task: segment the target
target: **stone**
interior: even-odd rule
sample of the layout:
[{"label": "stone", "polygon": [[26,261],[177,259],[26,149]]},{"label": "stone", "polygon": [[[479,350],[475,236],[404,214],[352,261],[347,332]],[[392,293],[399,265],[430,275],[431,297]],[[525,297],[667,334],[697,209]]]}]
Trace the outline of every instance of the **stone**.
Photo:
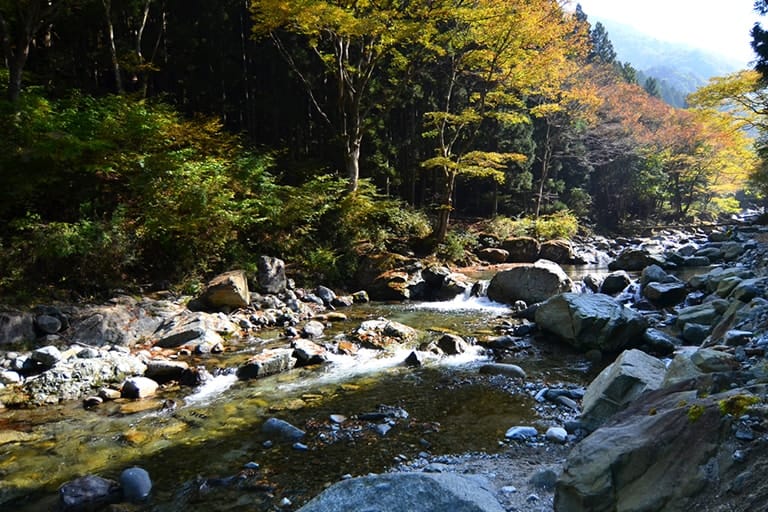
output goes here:
[{"label": "stone", "polygon": [[631,279],[628,273],[624,270],[620,270],[609,273],[604,279],[599,289],[599,292],[608,295],[614,295],[620,293],[631,283]]},{"label": "stone", "polygon": [[361,290],[361,291],[354,292],[352,295],[354,302],[358,304],[371,302],[368,294],[365,290]]},{"label": "stone", "polygon": [[659,283],[663,283],[678,282],[677,278],[669,274],[658,265],[654,264],[643,269],[639,280],[641,287],[644,287],[650,283],[656,282]]},{"label": "stone", "polygon": [[743,346],[748,344],[752,339],[753,335],[753,331],[747,331],[741,330],[733,329],[726,332],[724,336],[723,341],[725,345],[732,346]]},{"label": "stone", "polygon": [[184,361],[179,361],[163,359],[151,359],[146,364],[147,368],[144,374],[144,376],[152,379],[160,383],[172,381],[178,381],[189,367],[188,363]]},{"label": "stone", "polygon": [[393,344],[400,344],[415,340],[417,333],[415,329],[401,323],[380,318],[365,321],[361,323],[359,327],[354,330],[352,334],[360,343],[370,348],[379,349],[384,349]]},{"label": "stone", "polygon": [[227,334],[237,332],[238,327],[227,318],[202,312],[188,312],[166,320],[156,331],[157,340],[155,345],[164,348],[173,348],[184,347],[199,353],[210,353],[214,347],[221,346],[225,343],[221,333]]},{"label": "stone", "polygon": [[214,309],[231,308],[246,308],[250,303],[250,296],[246,274],[244,270],[234,270],[217,275],[208,282],[200,298],[205,304]]},{"label": "stone", "polygon": [[320,285],[315,290],[315,295],[321,299],[325,305],[331,305],[336,298],[336,293],[328,287]]},{"label": "stone", "polygon": [[485,478],[478,476],[466,476],[453,473],[399,472],[345,479],[333,485],[298,510],[302,512],[367,512],[422,511],[481,512],[501,512],[505,510],[494,496],[495,490]]},{"label": "stone", "polygon": [[526,373],[520,366],[506,363],[489,363],[482,365],[479,369],[479,373],[489,375],[503,375],[509,377],[523,379],[527,377]]},{"label": "stone", "polygon": [[487,296],[494,301],[513,305],[518,299],[530,304],[541,302],[559,293],[570,291],[573,287],[573,283],[560,266],[553,262],[545,260],[540,260],[533,264],[522,265],[495,274],[488,287]]},{"label": "stone", "polygon": [[567,442],[568,433],[564,428],[560,427],[549,427],[545,435],[546,439],[552,442],[563,444]]},{"label": "stone", "polygon": [[627,248],[620,253],[615,260],[610,262],[608,268],[612,271],[618,270],[635,271],[639,271],[650,265],[658,264],[664,264],[658,257],[651,254],[647,249]]},{"label": "stone", "polygon": [[513,426],[507,430],[505,434],[505,438],[512,440],[527,440],[535,438],[538,434],[536,428],[528,426]]},{"label": "stone", "polygon": [[148,472],[144,469],[140,467],[133,467],[123,470],[120,476],[120,483],[122,487],[124,500],[135,503],[144,501],[148,498],[152,488],[152,482]]},{"label": "stone", "polygon": [[294,349],[288,348],[277,348],[275,349],[267,349],[250,359],[243,365],[238,368],[237,373],[237,377],[242,380],[258,378],[287,371],[293,368],[297,360],[293,357]]},{"label": "stone", "polygon": [[449,356],[462,354],[468,350],[468,343],[460,336],[452,334],[444,334],[437,340],[437,345],[444,354]]},{"label": "stone", "polygon": [[36,336],[34,325],[34,316],[29,313],[5,308],[0,305],[0,346],[6,344],[13,344],[21,342],[34,340]]},{"label": "stone", "polygon": [[709,335],[711,331],[711,326],[692,322],[684,324],[681,335],[685,341],[692,345],[699,345],[703,343]]},{"label": "stone", "polygon": [[713,301],[697,305],[686,307],[679,310],[675,323],[681,330],[687,323],[696,323],[710,326],[716,324],[722,312],[721,307],[727,308],[729,305],[727,301]]},{"label": "stone", "polygon": [[683,302],[689,293],[685,283],[679,282],[651,282],[642,288],[642,295],[646,298],[656,307],[662,308],[674,306]]},{"label": "stone", "polygon": [[35,318],[35,326],[39,332],[45,335],[50,334],[54,334],[60,331],[62,327],[62,323],[60,319],[54,316],[48,315],[40,315]]},{"label": "stone", "polygon": [[296,339],[291,342],[291,346],[294,348],[293,356],[296,360],[296,366],[306,366],[325,363],[327,360],[327,352],[325,348],[310,340],[304,339]]},{"label": "stone", "polygon": [[719,281],[716,288],[715,293],[720,297],[724,298],[728,297],[735,288],[744,280],[737,276],[731,276],[726,278]]},{"label": "stone", "polygon": [[147,377],[138,376],[126,379],[121,389],[121,395],[123,398],[138,399],[144,398],[155,395],[159,386],[157,382]]},{"label": "stone", "polygon": [[306,433],[302,430],[288,422],[274,417],[267,419],[262,426],[262,432],[267,435],[276,437],[281,440],[292,442],[298,441],[304,437]]},{"label": "stone", "polygon": [[33,351],[31,355],[31,359],[39,363],[48,369],[52,367],[62,360],[62,354],[58,348],[52,345],[39,348]]},{"label": "stone", "polygon": [[502,249],[507,251],[509,255],[507,260],[508,262],[533,263],[540,259],[539,255],[541,245],[536,239],[529,237],[515,237],[502,241]]},{"label": "stone", "polygon": [[404,361],[404,364],[409,367],[417,368],[423,366],[424,360],[422,353],[416,351],[412,351]]},{"label": "stone", "polygon": [[553,297],[540,305],[535,314],[535,320],[540,329],[550,332],[576,348],[585,352],[594,349],[606,352],[617,352],[638,345],[647,326],[647,320],[638,313],[626,307],[612,297],[602,294],[587,294],[565,293]]},{"label": "stone", "polygon": [[648,328],[642,335],[643,345],[650,353],[661,356],[667,356],[672,354],[680,343],[677,339],[662,331],[654,328]]},{"label": "stone", "polygon": [[120,502],[123,497],[117,482],[94,475],[87,475],[65,483],[59,490],[59,503],[61,512],[78,512],[98,509],[106,505]]},{"label": "stone", "polygon": [[478,257],[490,263],[497,264],[504,263],[508,260],[509,256],[509,251],[501,248],[487,247],[488,248],[483,248],[478,251],[477,252]]},{"label": "stone", "polygon": [[301,332],[304,337],[311,338],[318,338],[322,337],[325,329],[325,326],[320,322],[316,320],[311,320],[304,325]]},{"label": "stone", "polygon": [[263,255],[258,258],[257,269],[258,272],[257,279],[260,293],[277,294],[284,292],[287,287],[287,279],[285,273],[285,265],[284,261],[278,258]]},{"label": "stone", "polygon": [[587,389],[582,402],[583,411],[581,418],[582,423],[587,430],[595,430],[614,414],[624,409],[644,392],[660,388],[666,372],[666,367],[662,361],[639,350],[633,349],[625,351],[610,365],[603,370],[590,384]]},{"label": "stone", "polygon": [[10,370],[0,370],[0,384],[9,385],[20,384],[24,381],[22,377],[18,372]]},{"label": "stone", "polygon": [[572,262],[574,255],[573,249],[569,241],[561,239],[554,240],[549,240],[542,243],[539,252],[539,258],[545,260],[552,261],[559,264],[566,264]]},{"label": "stone", "polygon": [[640,398],[606,424],[576,445],[567,458],[555,489],[554,510],[566,512],[653,511],[686,511],[710,488],[716,494],[718,482],[723,481],[733,449],[730,440],[733,436],[730,422],[721,412],[721,404],[744,392],[738,390],[706,396],[682,385],[653,391]]}]

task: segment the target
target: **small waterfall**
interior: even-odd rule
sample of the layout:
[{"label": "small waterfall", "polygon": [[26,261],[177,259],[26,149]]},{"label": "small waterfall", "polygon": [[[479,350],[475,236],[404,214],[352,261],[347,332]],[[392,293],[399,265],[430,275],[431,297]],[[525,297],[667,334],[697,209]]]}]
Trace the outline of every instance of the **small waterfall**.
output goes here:
[{"label": "small waterfall", "polygon": [[446,312],[455,311],[475,311],[488,313],[505,314],[511,311],[509,305],[496,302],[489,299],[486,294],[490,281],[488,280],[479,280],[472,286],[467,288],[464,292],[459,294],[452,299],[443,301],[436,301],[422,302],[411,305],[412,309],[430,310]]},{"label": "small waterfall", "polygon": [[206,405],[229,389],[238,379],[235,371],[228,371],[211,378],[198,387],[194,393],[184,398],[185,405],[190,406]]}]

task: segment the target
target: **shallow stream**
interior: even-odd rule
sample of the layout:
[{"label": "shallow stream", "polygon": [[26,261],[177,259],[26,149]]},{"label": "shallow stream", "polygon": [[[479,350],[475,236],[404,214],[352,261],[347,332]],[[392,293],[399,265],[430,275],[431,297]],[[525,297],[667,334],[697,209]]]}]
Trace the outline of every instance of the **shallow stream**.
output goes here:
[{"label": "shallow stream", "polygon": [[[529,386],[505,386],[499,379],[478,375],[478,367],[489,360],[483,351],[431,361],[419,368],[406,368],[402,363],[410,350],[382,356],[363,350],[356,357],[336,356],[326,365],[247,382],[237,381],[231,371],[255,350],[248,343],[234,344],[234,350],[196,361],[219,374],[197,390],[166,388],[158,399],[110,402],[86,411],[79,402],[30,410],[0,411],[0,433],[10,433],[11,438],[0,439],[0,509],[28,511],[55,510],[59,485],[88,473],[116,479],[124,468],[137,465],[149,471],[154,483],[152,497],[140,510],[180,511],[274,510],[281,505],[290,511],[341,477],[380,471],[424,455],[499,450],[505,431],[513,425],[536,425],[540,420],[533,398],[537,386],[569,384],[585,385],[590,375],[583,357],[556,343],[539,339],[530,353],[517,362],[527,373]],[[454,301],[426,304],[372,304],[345,310],[350,320],[334,325],[329,333],[352,330],[361,320],[383,316],[427,332],[450,332],[480,339],[492,335],[509,311],[484,299],[458,298]],[[280,418],[308,431],[300,447],[264,435],[260,427],[268,417]],[[381,411],[392,413],[382,420]]]}]

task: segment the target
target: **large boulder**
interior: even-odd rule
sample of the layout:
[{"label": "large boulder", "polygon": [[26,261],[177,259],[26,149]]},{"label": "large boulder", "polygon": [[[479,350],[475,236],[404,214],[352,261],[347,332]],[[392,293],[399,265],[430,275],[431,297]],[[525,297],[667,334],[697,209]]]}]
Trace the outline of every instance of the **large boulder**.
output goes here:
[{"label": "large boulder", "polygon": [[276,294],[284,292],[287,286],[287,279],[285,273],[285,264],[281,259],[267,256],[261,256],[258,261],[257,266],[258,272],[257,279],[259,287],[259,291],[263,293]]},{"label": "large boulder", "polygon": [[66,332],[67,338],[73,342],[79,342],[89,346],[120,345],[131,346],[153,336],[158,327],[168,318],[178,314],[183,308],[168,301],[155,301],[147,299],[138,300],[127,296],[119,296],[110,300],[107,304],[82,307],[72,312],[70,319],[71,326]]},{"label": "large boulder", "polygon": [[657,264],[663,264],[659,257],[650,253],[647,249],[633,248],[629,248],[622,251],[615,260],[609,263],[609,270],[613,271],[616,270],[639,271],[650,265]]},{"label": "large boulder", "polygon": [[34,318],[32,314],[16,310],[0,307],[0,345],[16,343],[24,341],[30,341],[34,340],[36,336]]},{"label": "large boulder", "polygon": [[250,297],[246,273],[242,270],[233,270],[216,276],[207,283],[206,287],[201,296],[202,301],[213,309],[234,308],[242,308],[247,307],[250,303]]},{"label": "large boulder", "polygon": [[599,288],[600,293],[608,295],[615,295],[623,291],[631,282],[631,278],[627,272],[623,270],[620,270],[609,273],[604,279]]},{"label": "large boulder", "polygon": [[755,398],[744,391],[735,390],[717,394],[707,395],[697,392],[692,380],[674,387],[662,389],[646,394],[579,443],[569,455],[556,485],[554,507],[557,512],[582,512],[647,511],[674,512],[690,510],[702,492],[712,491],[720,497],[726,494],[728,482],[723,477],[727,471],[734,476],[739,468],[733,444],[733,419],[738,418]]},{"label": "large boulder", "polygon": [[559,240],[549,240],[542,243],[540,247],[539,258],[552,261],[559,264],[564,264],[572,262],[574,255],[573,249],[570,242],[567,240],[557,239]]},{"label": "large boulder", "polygon": [[155,345],[164,348],[170,348],[185,347],[198,353],[208,353],[224,345],[222,334],[231,334],[238,331],[238,327],[226,317],[220,314],[210,314],[202,312],[189,312],[167,319],[156,331],[157,340]]},{"label": "large boulder", "polygon": [[633,349],[622,352],[616,361],[604,369],[589,385],[582,401],[583,409],[581,420],[584,427],[591,431],[597,428],[614,414],[625,408],[644,392],[657,389],[661,386],[666,370],[665,365],[662,361],[639,350]]},{"label": "large boulder", "polygon": [[299,512],[357,512],[364,510],[372,512],[405,511],[497,512],[504,512],[503,508],[493,494],[493,490],[489,483],[481,477],[472,477],[449,473],[388,473],[390,474],[373,475],[343,480],[330,487],[301,508]]},{"label": "large boulder", "polygon": [[569,291],[573,288],[573,283],[560,266],[553,262],[546,260],[540,260],[533,264],[522,265],[497,273],[492,279],[488,287],[487,294],[488,298],[497,302],[512,304],[519,300],[531,304],[541,302],[560,293]]},{"label": "large boulder", "polygon": [[688,292],[687,286],[682,282],[670,282],[666,283],[656,282],[649,282],[642,290],[643,296],[649,300],[655,306],[661,308],[673,306],[679,304],[684,301],[687,296]]},{"label": "large boulder", "polygon": [[392,321],[382,318],[363,321],[352,333],[355,340],[361,344],[370,348],[379,349],[383,349],[405,343],[415,340],[417,334],[416,330],[404,324],[394,321]]},{"label": "large boulder", "polygon": [[259,378],[287,371],[293,368],[296,364],[296,360],[294,357],[294,349],[290,348],[277,348],[273,349],[267,349],[251,358],[243,365],[238,368],[237,375],[238,379],[245,380]]},{"label": "large boulder", "polygon": [[540,305],[535,314],[535,321],[541,329],[554,334],[576,348],[585,351],[593,349],[609,352],[618,352],[640,344],[642,335],[648,325],[645,318],[638,313],[626,307],[612,297],[602,294],[588,294],[565,293],[555,296]]},{"label": "large boulder", "polygon": [[730,372],[738,369],[740,365],[737,359],[732,355],[728,353],[706,348],[681,347],[669,365],[661,386],[666,387],[710,373]]},{"label": "large boulder", "polygon": [[536,239],[529,237],[515,237],[502,241],[502,248],[508,252],[508,262],[532,263],[538,261],[541,244]]}]

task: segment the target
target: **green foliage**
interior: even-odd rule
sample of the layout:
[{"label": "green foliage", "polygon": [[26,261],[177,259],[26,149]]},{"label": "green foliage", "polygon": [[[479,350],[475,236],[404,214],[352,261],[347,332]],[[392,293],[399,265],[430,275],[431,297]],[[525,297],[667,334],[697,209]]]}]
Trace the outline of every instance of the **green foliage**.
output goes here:
[{"label": "green foliage", "polygon": [[578,220],[574,214],[566,210],[562,210],[553,214],[542,216],[537,219],[525,218],[513,219],[501,216],[492,219],[482,225],[483,232],[492,234],[500,239],[523,236],[531,236],[541,240],[564,239],[569,239],[577,234],[579,227]]},{"label": "green foliage", "polygon": [[469,231],[461,230],[450,230],[446,235],[445,240],[438,245],[436,253],[440,258],[453,263],[462,264],[467,262],[468,256],[478,245],[478,238],[476,234]]},{"label": "green foliage", "polygon": [[737,417],[742,416],[750,407],[760,402],[760,398],[754,395],[748,394],[737,394],[721,400],[718,402],[718,406],[722,415],[731,415]]}]

